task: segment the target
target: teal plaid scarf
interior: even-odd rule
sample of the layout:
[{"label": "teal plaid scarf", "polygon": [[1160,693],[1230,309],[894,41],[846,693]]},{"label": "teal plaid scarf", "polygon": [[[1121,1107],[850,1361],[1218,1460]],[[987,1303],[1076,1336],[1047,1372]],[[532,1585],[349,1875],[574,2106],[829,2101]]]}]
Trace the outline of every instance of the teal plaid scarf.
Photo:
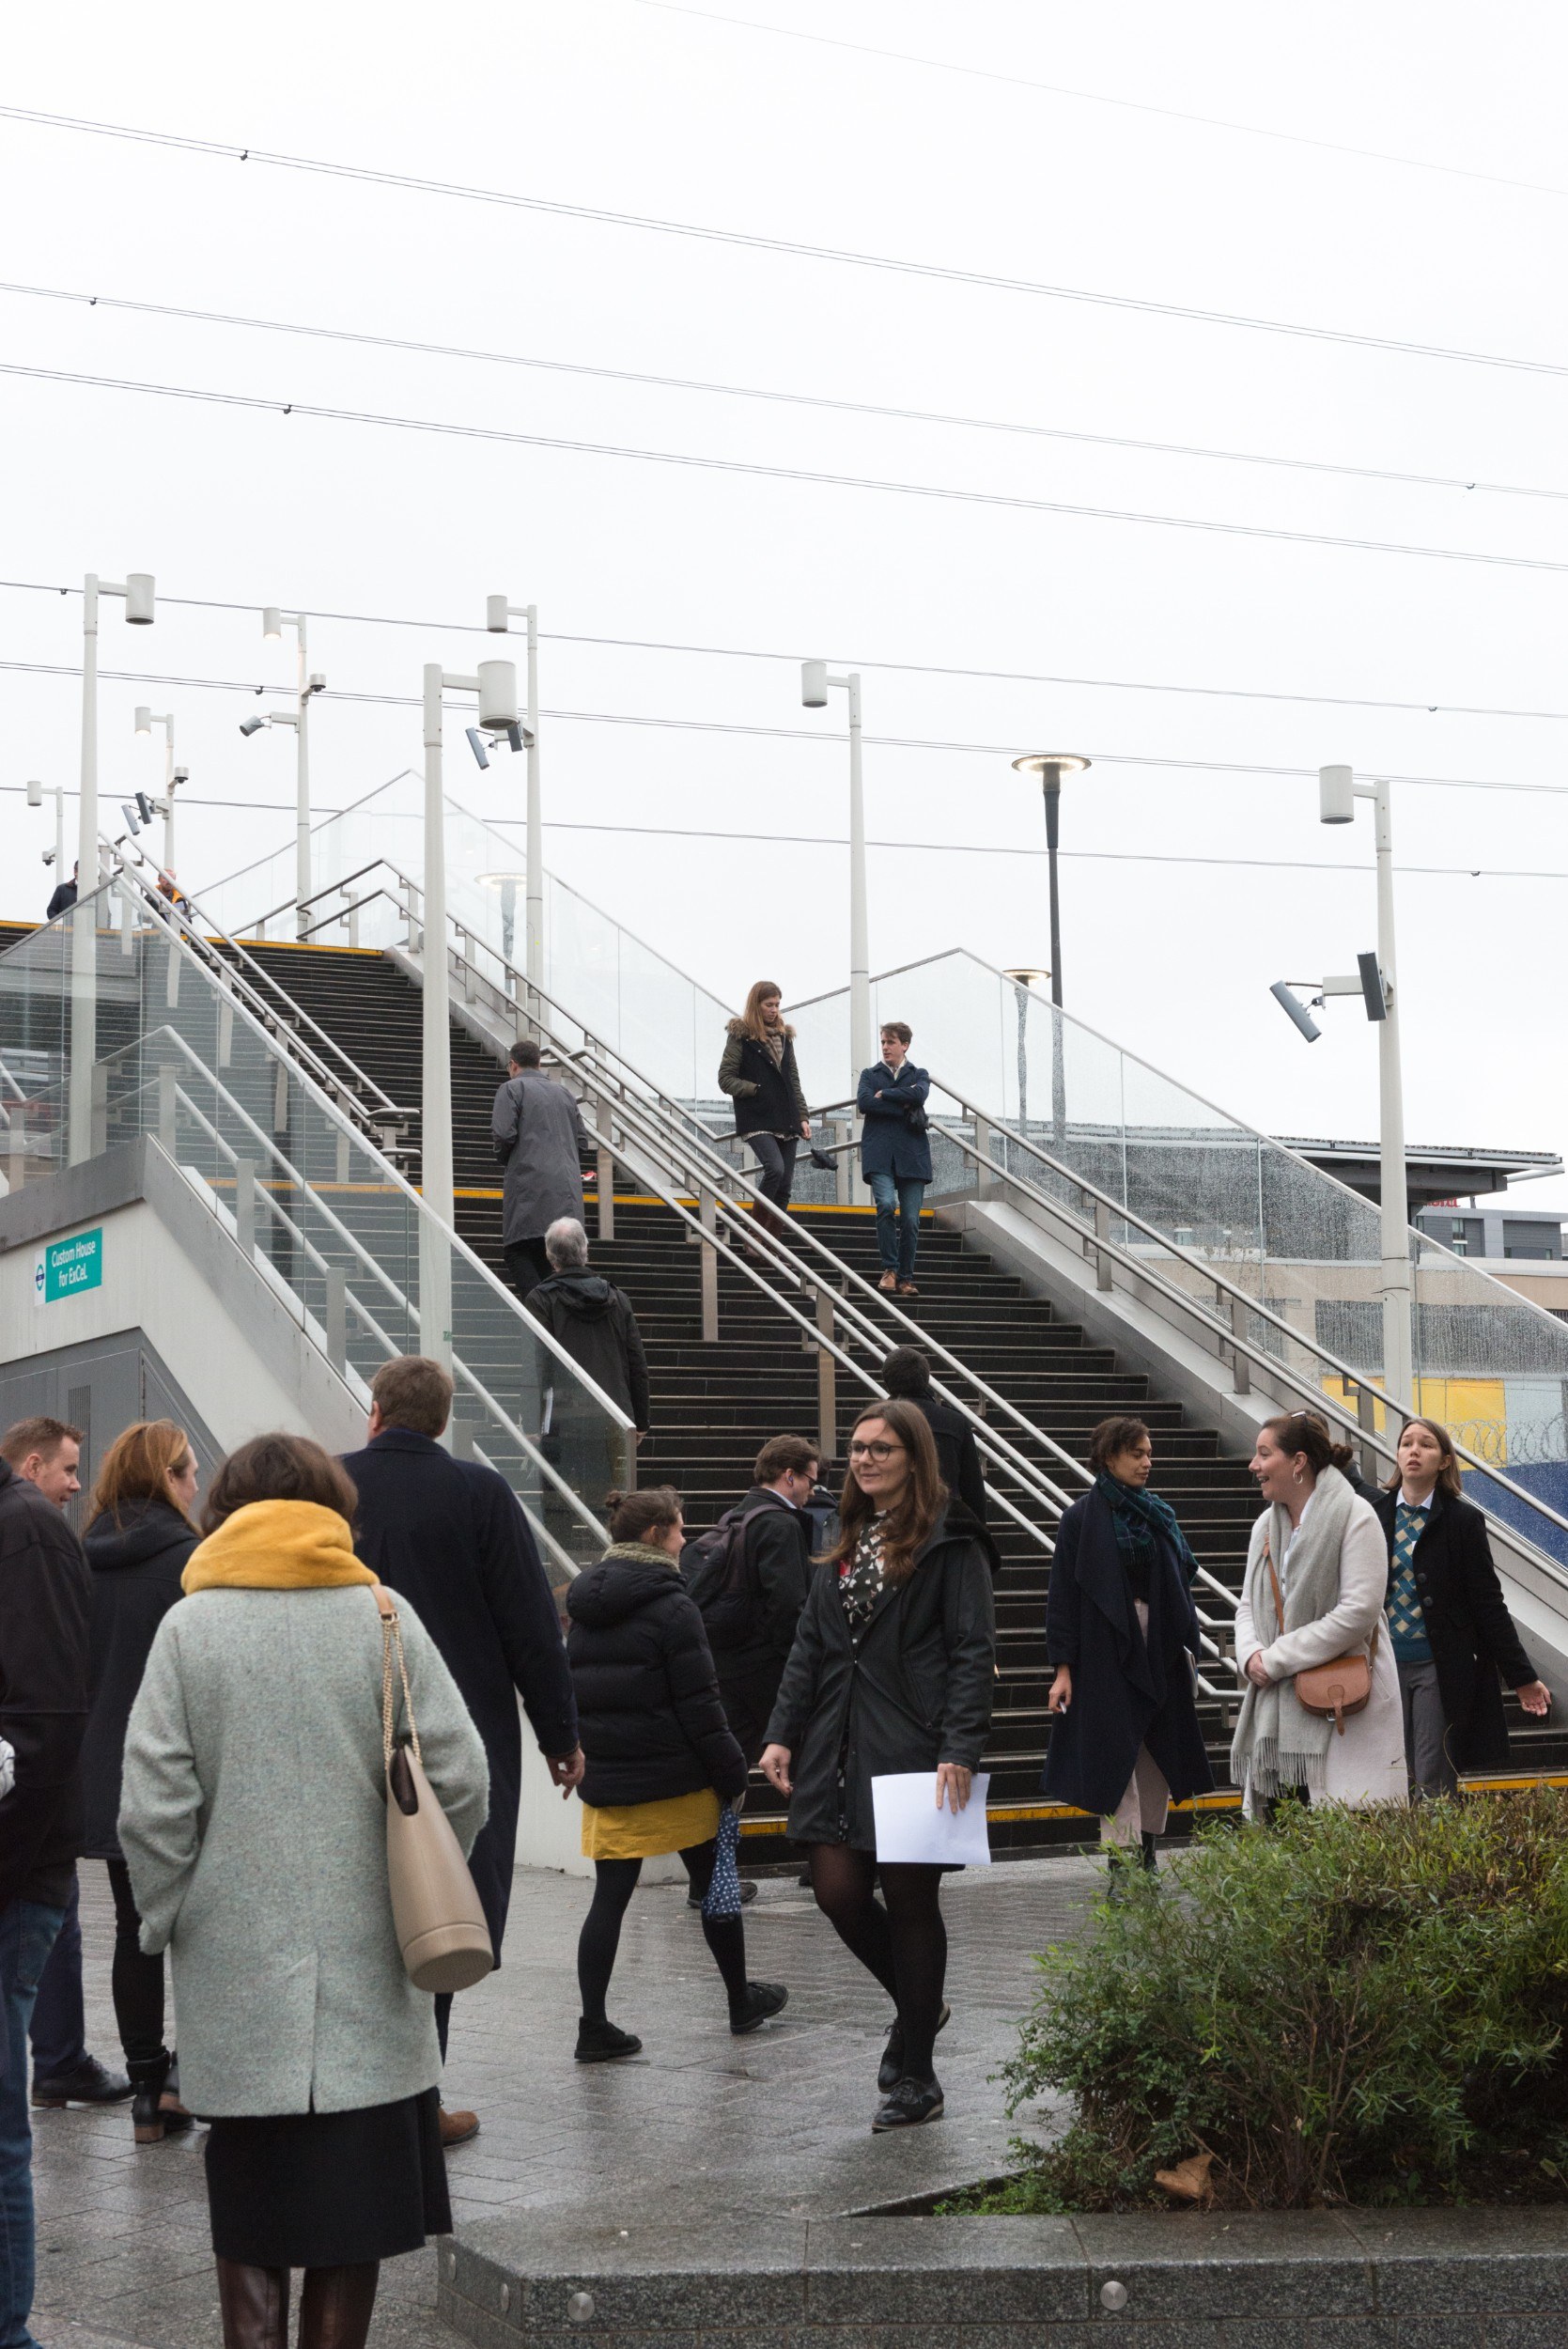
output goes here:
[{"label": "teal plaid scarf", "polygon": [[1157,1537],[1163,1535],[1173,1549],[1179,1567],[1189,1586],[1198,1567],[1171,1505],[1150,1489],[1129,1486],[1102,1470],[1096,1476],[1095,1487],[1110,1508],[1118,1548],[1126,1562],[1156,1548]]}]

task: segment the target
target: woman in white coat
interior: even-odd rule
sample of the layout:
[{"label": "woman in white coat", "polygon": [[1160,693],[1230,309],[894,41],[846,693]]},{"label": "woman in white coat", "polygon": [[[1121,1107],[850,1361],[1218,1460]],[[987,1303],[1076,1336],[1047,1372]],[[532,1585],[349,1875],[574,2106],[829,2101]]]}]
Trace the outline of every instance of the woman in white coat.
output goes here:
[{"label": "woman in white coat", "polygon": [[[1383,1619],[1388,1569],[1386,1539],[1372,1505],[1358,1498],[1341,1470],[1353,1457],[1348,1447],[1333,1445],[1324,1420],[1300,1412],[1271,1419],[1261,1427],[1250,1467],[1266,1507],[1253,1528],[1236,1618],[1235,1662],[1247,1687],[1231,1753],[1232,1778],[1243,1789],[1245,1812],[1255,1817],[1281,1795],[1362,1806],[1408,1799],[1398,1674]],[[1366,1706],[1342,1722],[1307,1711],[1295,1697],[1295,1674],[1347,1654],[1372,1651],[1372,1694]],[[1276,1576],[1284,1606],[1281,1626],[1273,1588]]]}]

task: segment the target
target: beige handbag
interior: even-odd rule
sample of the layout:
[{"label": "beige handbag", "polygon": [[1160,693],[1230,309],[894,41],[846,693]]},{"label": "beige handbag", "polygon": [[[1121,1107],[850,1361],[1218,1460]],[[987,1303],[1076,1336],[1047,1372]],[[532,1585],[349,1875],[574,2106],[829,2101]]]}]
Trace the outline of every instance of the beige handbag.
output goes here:
[{"label": "beige handbag", "polygon": [[[1372,1692],[1374,1668],[1382,1619],[1378,1619],[1367,1655],[1351,1652],[1319,1665],[1302,1669],[1294,1677],[1295,1693],[1304,1711],[1334,1719],[1337,1735],[1343,1735],[1345,1719],[1367,1707]],[[1265,1533],[1265,1549],[1280,1629],[1283,1631],[1284,1610],[1280,1585]]]},{"label": "beige handbag", "polygon": [[[472,1987],[494,1968],[493,1951],[480,1901],[458,1842],[423,1770],[397,1614],[390,1594],[378,1583],[373,1590],[381,1620],[383,1645],[382,1703],[383,1758],[386,1775],[386,1843],[389,1883],[394,1921],[405,1968],[417,1987],[427,1992],[452,1993]],[[408,1729],[407,1742],[395,1742],[394,1648]]]}]

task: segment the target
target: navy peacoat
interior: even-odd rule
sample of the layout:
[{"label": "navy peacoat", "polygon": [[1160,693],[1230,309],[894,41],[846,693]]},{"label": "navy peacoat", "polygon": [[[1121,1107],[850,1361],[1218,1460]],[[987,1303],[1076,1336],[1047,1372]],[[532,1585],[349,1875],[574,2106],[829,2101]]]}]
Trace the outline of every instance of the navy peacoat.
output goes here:
[{"label": "navy peacoat", "polygon": [[928,1135],[911,1132],[907,1112],[913,1108],[924,1108],[931,1085],[928,1073],[906,1059],[896,1073],[881,1062],[861,1073],[856,1107],[863,1119],[861,1151],[862,1175],[868,1181],[873,1174],[892,1174],[896,1180],[930,1182],[934,1176]]},{"label": "navy peacoat", "polygon": [[342,1460],[359,1493],[354,1546],[361,1559],[391,1591],[410,1600],[454,1680],[484,1742],[489,1771],[489,1812],[469,1860],[498,1960],[511,1890],[521,1772],[519,1695],[542,1751],[553,1759],[570,1755],[579,1745],[576,1710],[556,1605],[516,1496],[499,1473],[478,1463],[457,1460],[429,1437],[394,1426]]},{"label": "navy peacoat", "polygon": [[1066,1663],[1073,1674],[1073,1696],[1067,1712],[1053,1717],[1042,1784],[1047,1796],[1100,1817],[1112,1814],[1130,1782],[1140,1749],[1146,1746],[1177,1801],[1211,1788],[1213,1781],[1197,1718],[1188,1657],[1197,1655],[1200,1631],[1189,1590],[1172,1548],[1157,1538],[1146,1641],[1141,1635],[1110,1505],[1097,1490],[1072,1502],[1061,1520],[1050,1575],[1047,1613],[1048,1655],[1052,1665]]},{"label": "navy peacoat", "polygon": [[[790,1750],[792,1788],[788,1832],[797,1843],[841,1842],[869,1852],[876,1844],[871,1780],[877,1775],[934,1771],[943,1762],[976,1769],[989,1731],[995,1677],[995,1616],[989,1563],[973,1533],[942,1519],[922,1546],[908,1581],[883,1590],[861,1632],[851,1632],[833,1565],[815,1568],[768,1729],[768,1740]],[[846,1751],[842,1825],[837,1778],[840,1750]]]}]

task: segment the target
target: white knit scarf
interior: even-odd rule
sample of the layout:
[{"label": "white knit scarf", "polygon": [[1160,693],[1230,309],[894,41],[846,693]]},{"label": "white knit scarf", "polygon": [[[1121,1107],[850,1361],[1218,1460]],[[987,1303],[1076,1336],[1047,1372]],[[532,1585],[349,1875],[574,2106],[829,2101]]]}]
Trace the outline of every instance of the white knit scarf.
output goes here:
[{"label": "white knit scarf", "polygon": [[[1265,1540],[1249,1572],[1246,1593],[1256,1634],[1265,1649],[1281,1635],[1318,1621],[1338,1604],[1341,1583],[1341,1552],[1355,1494],[1338,1469],[1328,1466],[1318,1475],[1310,1510],[1292,1540],[1289,1514],[1281,1503],[1271,1507]],[[1322,1793],[1332,1719],[1306,1712],[1297,1700],[1292,1676],[1261,1688],[1249,1680],[1233,1743],[1230,1766],[1234,1783],[1250,1787],[1253,1796],[1268,1797],[1299,1785]],[[1285,1622],[1279,1625],[1268,1564],[1270,1553],[1283,1588]],[[1287,1543],[1291,1544],[1288,1578],[1281,1570]]]}]

